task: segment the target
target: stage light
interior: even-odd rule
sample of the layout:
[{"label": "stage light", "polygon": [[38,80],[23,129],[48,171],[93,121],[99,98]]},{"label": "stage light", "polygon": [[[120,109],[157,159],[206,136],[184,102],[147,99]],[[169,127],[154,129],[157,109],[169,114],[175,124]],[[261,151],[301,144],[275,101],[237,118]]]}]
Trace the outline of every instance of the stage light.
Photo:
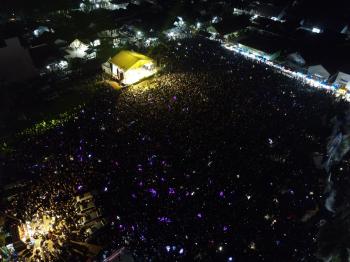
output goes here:
[{"label": "stage light", "polygon": [[318,27],[313,27],[312,30],[313,33],[321,33],[321,29],[317,28]]}]

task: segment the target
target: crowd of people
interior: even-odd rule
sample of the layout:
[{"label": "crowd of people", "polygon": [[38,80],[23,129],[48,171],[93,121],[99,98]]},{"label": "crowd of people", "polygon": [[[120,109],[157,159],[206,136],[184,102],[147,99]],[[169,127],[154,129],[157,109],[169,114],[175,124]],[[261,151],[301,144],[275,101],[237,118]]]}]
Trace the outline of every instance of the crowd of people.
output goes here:
[{"label": "crowd of people", "polygon": [[[330,131],[329,119],[345,109],[346,105],[323,91],[313,89],[302,83],[279,74],[265,65],[245,60],[240,56],[222,48],[218,43],[198,38],[190,38],[170,43],[163,56],[167,66],[163,72],[153,78],[118,92],[108,89],[101,90],[95,100],[80,110],[74,119],[46,133],[25,138],[19,146],[16,154],[5,164],[13,166],[31,180],[28,185],[8,207],[6,211],[23,220],[30,220],[36,212],[59,216],[67,222],[67,244],[71,238],[84,239],[74,226],[78,217],[71,203],[74,195],[94,190],[99,195],[97,202],[108,222],[105,228],[88,241],[105,247],[100,256],[107,256],[119,248],[125,247],[136,261],[316,261],[317,231],[329,216],[323,206],[325,173],[315,168],[313,157],[314,152],[324,152]],[[67,245],[59,249],[74,255]]]},{"label": "crowd of people", "polygon": [[[16,217],[20,222],[19,226],[22,238],[27,247],[27,251],[23,252],[23,258],[28,259],[22,261],[54,261],[66,258],[79,261],[85,257],[80,254],[72,252],[68,244],[71,241],[85,241],[86,237],[85,232],[81,230],[81,227],[78,222],[80,217],[77,211],[75,197],[79,192],[80,188],[77,181],[74,176],[62,176],[58,173],[53,171],[52,173],[40,172],[34,180],[30,180],[26,182],[24,188],[19,188],[4,211],[8,215]],[[41,166],[42,170],[50,166],[48,159],[43,159]],[[31,168],[38,168],[38,164],[34,164]]]}]

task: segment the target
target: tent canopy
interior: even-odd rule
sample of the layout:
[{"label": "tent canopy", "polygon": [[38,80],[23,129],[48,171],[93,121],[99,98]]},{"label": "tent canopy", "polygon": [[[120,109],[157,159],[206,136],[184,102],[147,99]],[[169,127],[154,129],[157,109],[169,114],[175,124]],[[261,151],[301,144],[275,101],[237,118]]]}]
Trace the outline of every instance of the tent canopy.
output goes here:
[{"label": "tent canopy", "polygon": [[110,60],[111,63],[126,71],[130,69],[138,68],[153,61],[152,59],[136,52],[123,50],[113,57]]},{"label": "tent canopy", "polygon": [[334,83],[340,85],[347,85],[350,81],[350,75],[342,72],[339,72],[337,75],[336,79]]},{"label": "tent canopy", "polygon": [[69,47],[64,50],[69,54],[65,56],[67,59],[72,58],[83,58],[87,56],[87,52],[86,52],[89,48],[90,47],[77,39],[75,39],[69,46]]},{"label": "tent canopy", "polygon": [[330,77],[330,73],[321,65],[313,65],[308,68],[308,73],[320,77],[327,79]]},{"label": "tent canopy", "polygon": [[88,49],[88,45],[85,44],[78,39],[75,39],[69,46],[70,48],[75,49],[80,49],[86,51],[84,50]]},{"label": "tent canopy", "polygon": [[306,63],[305,59],[297,52],[289,54],[287,58],[293,62],[298,64],[301,65],[305,65]]}]

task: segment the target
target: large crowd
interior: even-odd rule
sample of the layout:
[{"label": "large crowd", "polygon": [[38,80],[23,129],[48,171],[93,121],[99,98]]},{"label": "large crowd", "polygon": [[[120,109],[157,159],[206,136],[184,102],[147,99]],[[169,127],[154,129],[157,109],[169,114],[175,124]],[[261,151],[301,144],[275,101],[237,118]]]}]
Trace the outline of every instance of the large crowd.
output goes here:
[{"label": "large crowd", "polygon": [[[118,92],[106,88],[101,91],[94,101],[82,108],[74,119],[46,133],[25,138],[18,147],[17,153],[6,164],[16,167],[30,182],[7,207],[7,212],[23,220],[30,220],[36,212],[50,212],[66,221],[66,242],[85,239],[74,226],[78,217],[70,202],[75,195],[90,191],[97,191],[97,202],[108,222],[105,228],[88,241],[105,247],[100,257],[105,257],[122,247],[126,247],[136,261],[317,261],[317,233],[329,216],[323,205],[323,194],[326,176],[323,171],[316,169],[313,158],[315,152],[324,152],[331,127],[328,120],[345,109],[345,104],[325,92],[312,89],[304,84],[281,75],[265,65],[249,61],[220,47],[217,43],[197,38],[171,42],[163,57],[167,66],[160,74],[151,79]],[[56,247],[70,256],[75,256],[67,244]]]}]

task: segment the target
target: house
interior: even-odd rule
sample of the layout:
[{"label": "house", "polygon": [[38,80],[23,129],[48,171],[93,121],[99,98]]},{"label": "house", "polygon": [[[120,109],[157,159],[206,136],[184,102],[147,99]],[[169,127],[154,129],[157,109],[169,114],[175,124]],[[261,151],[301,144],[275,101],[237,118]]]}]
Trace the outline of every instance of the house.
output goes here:
[{"label": "house", "polygon": [[67,59],[78,58],[85,58],[87,55],[87,51],[89,48],[89,46],[85,44],[81,41],[79,39],[75,39],[65,50],[67,53],[67,55],[65,56]]},{"label": "house", "polygon": [[133,51],[123,50],[113,57],[112,57],[105,63],[102,66],[103,71],[117,80],[124,84],[128,85],[133,84],[139,81],[144,78],[148,77],[156,73],[157,69],[154,61],[150,58],[146,56]]}]

